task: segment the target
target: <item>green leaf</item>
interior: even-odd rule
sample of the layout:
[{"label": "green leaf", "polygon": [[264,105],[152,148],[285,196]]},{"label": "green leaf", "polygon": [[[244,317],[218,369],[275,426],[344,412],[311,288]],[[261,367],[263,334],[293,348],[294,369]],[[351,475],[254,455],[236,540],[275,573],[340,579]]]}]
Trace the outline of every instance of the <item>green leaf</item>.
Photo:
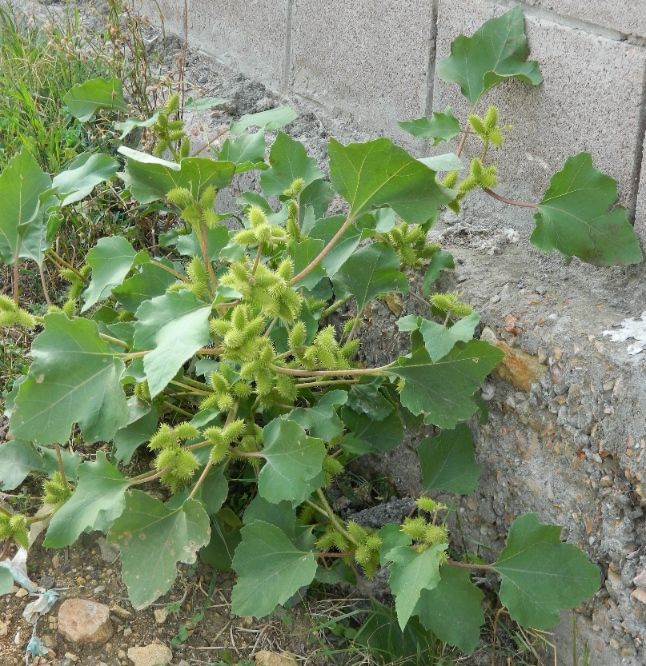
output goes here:
[{"label": "green leaf", "polygon": [[229,131],[231,135],[238,135],[243,133],[245,129],[255,126],[268,131],[279,129],[293,121],[298,116],[289,106],[276,107],[276,108],[254,114],[243,115],[239,120],[231,124]]},{"label": "green leaf", "polygon": [[115,457],[116,461],[126,464],[130,463],[132,456],[138,447],[145,442],[149,441],[157,429],[159,415],[157,409],[134,396],[128,400],[128,425],[117,431],[114,437],[114,444],[116,448]]},{"label": "green leaf", "polygon": [[172,263],[163,258],[159,263],[155,262],[150,262],[143,265],[138,273],[124,281],[120,285],[112,289],[112,294],[122,305],[127,310],[134,313],[143,302],[166,293],[167,288],[178,280],[173,274],[163,268],[160,264],[167,265],[172,268]]},{"label": "green leaf", "polygon": [[[206,229],[207,247],[210,261],[214,261],[218,259],[222,250],[229,242],[229,231],[225,226],[221,225],[211,229]],[[193,229],[190,234],[186,234],[178,235],[174,243],[178,252],[183,255],[192,257],[198,256],[203,259],[202,251],[196,234]]]},{"label": "green leaf", "polygon": [[422,286],[423,293],[428,297],[430,294],[430,287],[440,276],[441,270],[446,269],[455,269],[453,255],[445,251],[441,250],[433,254],[423,281]]},{"label": "green leaf", "polygon": [[407,223],[424,223],[433,216],[439,205],[448,203],[454,199],[454,193],[436,182],[435,173],[388,139],[382,138],[366,143],[357,143],[344,146],[332,138],[328,145],[330,160],[330,179],[334,190],[350,203],[350,214],[354,219],[374,208],[389,205]]},{"label": "green leaf", "polygon": [[200,111],[209,110],[217,106],[227,103],[230,100],[214,97],[207,97],[195,99],[189,96],[184,105],[184,109],[195,111]]},{"label": "green leaf", "polygon": [[134,490],[126,495],[126,508],[119,518],[113,523],[108,536],[108,542],[119,545],[122,562],[122,577],[127,586],[129,599],[135,609],[139,610],[149,605],[169,590],[177,576],[176,563],[192,564],[195,560],[197,551],[210,541],[210,521],[201,503],[193,499],[187,499],[178,509],[170,510],[160,501],[141,491]]},{"label": "green leaf", "polygon": [[272,146],[269,158],[270,168],[262,173],[260,177],[260,184],[266,196],[275,196],[283,194],[285,190],[289,189],[293,181],[298,178],[303,179],[304,185],[308,185],[314,181],[322,178],[324,174],[319,168],[315,159],[307,156],[305,148],[303,144],[280,132]]},{"label": "green leaf", "polygon": [[285,418],[298,424],[309,433],[312,437],[319,438],[325,442],[329,442],[335,437],[343,433],[343,423],[336,412],[336,407],[345,404],[348,397],[347,391],[336,390],[327,392],[312,408],[295,408]]},{"label": "green leaf", "polygon": [[14,581],[13,577],[8,568],[0,565],[0,596],[6,595],[10,592],[13,587]]},{"label": "green leaf", "polygon": [[447,429],[454,428],[458,422],[468,419],[477,408],[470,397],[480,386],[485,378],[502,359],[504,355],[499,349],[485,342],[474,340],[464,345],[458,344],[439,363],[433,363],[426,349],[418,345],[408,357],[401,357],[388,367],[389,371],[406,380],[400,396],[403,405],[415,415],[423,412],[428,415],[424,421]]},{"label": "green leaf", "polygon": [[163,109],[157,109],[150,118],[141,120],[134,118],[128,118],[122,122],[119,121],[114,123],[114,128],[121,132],[120,139],[123,139],[136,127],[150,128],[156,123]]},{"label": "green leaf", "polygon": [[400,445],[403,440],[403,425],[401,419],[396,411],[392,411],[386,418],[378,421],[365,414],[359,414],[349,409],[344,409],[342,413],[343,420],[351,435],[357,440],[368,443],[373,450],[384,452],[391,450]]},{"label": "green leaf", "polygon": [[248,134],[242,135],[233,140],[228,139],[224,142],[220,151],[217,156],[218,160],[232,162],[237,165],[236,172],[241,173],[240,165],[255,165],[259,163],[264,164],[266,144],[264,131],[260,131],[253,134]]},{"label": "green leaf", "polygon": [[85,312],[99,301],[109,297],[113,288],[121,284],[131,268],[135,257],[137,253],[129,242],[125,238],[118,236],[112,236],[99,239],[95,246],[89,251],[86,257],[86,261],[92,268],[92,275],[90,284],[83,293],[84,305],[81,312]]},{"label": "green leaf", "polygon": [[430,138],[434,139],[434,146],[438,145],[441,141],[448,141],[456,136],[460,133],[460,121],[453,115],[449,106],[447,106],[444,113],[434,112],[431,118],[423,117],[415,120],[398,122],[398,125],[407,132],[416,137],[425,139]]},{"label": "green leaf", "polygon": [[347,405],[356,412],[365,414],[375,421],[380,421],[384,419],[393,411],[394,407],[392,403],[381,393],[380,388],[383,383],[383,378],[379,377],[371,380],[365,383],[356,384],[351,386],[348,396]]},{"label": "green leaf", "polygon": [[301,503],[311,494],[309,481],[317,476],[322,470],[322,462],[327,450],[321,439],[308,437],[302,427],[293,421],[277,418],[263,428],[263,449],[262,454],[266,461],[258,476],[258,490],[261,496],[270,502],[277,503],[284,500]]},{"label": "green leaf", "polygon": [[485,22],[471,38],[461,35],[454,39],[451,46],[451,56],[444,58],[437,64],[436,71],[438,77],[444,81],[459,83],[462,94],[470,101],[472,110],[483,94],[499,83],[510,78],[515,78],[528,84],[537,85],[543,82],[537,61],[526,61],[529,52],[524,31],[524,18],[521,6],[517,5],[501,16],[493,18]]},{"label": "green leaf", "polygon": [[[320,254],[324,247],[324,242],[310,237],[298,242],[292,241],[288,247],[288,253],[292,258],[294,262],[294,273],[298,275],[307,266]],[[303,278],[293,285],[295,289],[303,287],[309,290],[313,289],[322,279],[326,277],[326,273],[322,265],[318,264]]]},{"label": "green leaf", "polygon": [[382,540],[382,544],[380,550],[380,564],[383,568],[388,565],[389,560],[388,556],[391,550],[400,547],[407,547],[412,543],[412,539],[401,530],[401,525],[390,523],[386,523],[377,533]]},{"label": "green leaf", "polygon": [[334,193],[329,183],[322,179],[318,179],[308,184],[302,191],[299,198],[301,209],[304,210],[309,207],[313,210],[314,216],[317,219],[322,217],[326,212]]},{"label": "green leaf", "polygon": [[419,444],[417,448],[422,474],[424,491],[439,489],[460,494],[468,494],[478,486],[478,479],[482,471],[482,466],[475,462],[474,448],[471,431],[467,424],[461,423],[452,430],[444,430],[437,436],[430,438],[424,438]]},{"label": "green leaf", "polygon": [[278,527],[289,539],[293,541],[295,535],[296,525],[296,512],[291,503],[287,501],[282,501],[278,503],[271,503],[264,499],[261,495],[257,494],[249,504],[245,510],[243,518],[245,524],[250,524],[256,521],[262,521]]},{"label": "green leaf", "polygon": [[121,145],[118,151],[127,158],[125,172],[118,174],[134,198],[141,203],[147,203],[164,198],[167,193],[174,188],[181,187],[188,189],[194,197],[199,198],[208,187],[212,186],[219,190],[229,185],[235,173],[236,167],[232,162],[218,161],[209,158],[193,157],[183,159],[179,164],[161,159],[129,148]]},{"label": "green leaf", "polygon": [[480,315],[475,312],[463,318],[450,327],[446,327],[437,323],[422,318],[419,329],[422,335],[426,349],[434,363],[440,360],[450,352],[457,342],[468,342],[473,339],[475,330],[480,320]]},{"label": "green leaf", "polygon": [[51,188],[51,179],[44,173],[31,153],[23,148],[20,154],[12,158],[0,175],[0,198],[2,205],[0,212],[0,260],[7,264],[12,264],[17,251],[22,258],[32,258],[30,253],[20,252],[22,240],[32,227],[40,238],[43,225],[43,208],[40,197]]},{"label": "green leaf", "polygon": [[357,302],[357,313],[361,313],[369,301],[376,297],[379,293],[398,291],[404,293],[408,293],[408,283],[406,277],[399,269],[399,259],[395,251],[391,246],[384,243],[373,243],[358,250],[346,261],[333,278],[334,289],[337,297],[341,298],[343,293],[353,293]]},{"label": "green leaf", "polygon": [[539,204],[534,217],[536,225],[530,240],[533,245],[546,252],[557,250],[567,256],[575,256],[588,263],[599,266],[638,264],[643,258],[639,242],[633,228],[627,218],[626,210],[621,207],[609,208],[617,202],[616,181],[593,167],[591,155],[587,153],[580,153],[567,159],[563,169],[552,176],[550,186]]},{"label": "green leaf", "polygon": [[99,338],[97,326],[93,321],[78,319],[70,321],[62,312],[45,315],[45,329],[34,341],[31,352],[34,359],[27,378],[20,386],[11,420],[11,431],[18,439],[25,439],[41,445],[68,441],[73,423],[78,423],[86,442],[111,441],[117,430],[127,424],[126,400],[120,381],[124,368],[123,362],[115,357],[108,344]]},{"label": "green leaf", "polygon": [[390,666],[395,663],[403,666],[416,666],[437,663],[437,650],[436,641],[433,635],[426,631],[413,616],[403,631],[398,626],[395,609],[373,602],[371,610],[367,614],[368,618],[361,627],[354,638],[354,642],[367,648],[372,656],[383,666]]},{"label": "green leaf", "polygon": [[439,568],[444,552],[447,548],[447,544],[436,544],[419,553],[416,549],[406,546],[399,546],[390,551],[386,557],[392,561],[390,569],[389,585],[395,597],[395,605],[400,629],[404,629],[418,602],[422,590],[431,590],[438,585],[440,579]]},{"label": "green leaf", "polygon": [[235,513],[227,508],[223,508],[213,516],[211,539],[208,545],[200,550],[199,557],[217,571],[230,571],[234,553],[241,540],[241,529],[243,524]]},{"label": "green leaf", "polygon": [[30,442],[16,439],[17,440],[10,440],[0,444],[0,490],[6,491],[16,489],[32,471],[39,472],[45,471],[42,458]]},{"label": "green leaf", "polygon": [[[79,452],[71,452],[61,448],[60,453],[66,477],[68,481],[75,482],[77,475],[77,470],[81,463],[81,458]],[[43,461],[44,472],[50,476],[55,472],[59,471],[58,455],[54,449],[38,446],[37,449],[42,457]]]},{"label": "green leaf", "polygon": [[[343,233],[333,247],[323,259],[321,265],[329,278],[333,277],[358,246],[361,239],[361,233],[355,225],[350,225]],[[334,216],[318,220],[309,231],[309,238],[321,240],[326,246],[339,230],[345,221],[345,216]]]},{"label": "green leaf", "polygon": [[128,111],[123,95],[121,82],[117,77],[109,80],[99,77],[74,86],[64,96],[62,100],[74,117],[84,122],[90,120],[99,109],[109,110]]},{"label": "green leaf", "polygon": [[482,606],[484,596],[480,589],[470,581],[470,572],[466,569],[448,565],[440,567],[440,583],[432,590],[423,590],[414,611],[421,623],[427,630],[432,632],[441,640],[457,647],[467,654],[471,654],[479,644],[480,636],[480,627],[486,622]]},{"label": "green leaf", "polygon": [[284,603],[303,586],[309,585],[316,575],[317,566],[312,552],[299,551],[278,527],[262,521],[256,521],[242,528],[242,540],[235,553],[232,566],[238,575],[238,580],[232,591],[231,600],[233,613],[243,616],[263,617],[271,613],[276,606]]},{"label": "green leaf", "polygon": [[119,165],[117,161],[104,154],[84,153],[75,158],[64,171],[57,174],[53,180],[52,185],[57,188],[57,195],[61,200],[60,205],[65,206],[78,202],[90,194],[96,185],[111,179],[116,175]]},{"label": "green leaf", "polygon": [[464,166],[461,159],[454,153],[447,153],[428,157],[419,158],[419,161],[431,169],[437,172],[458,171],[462,170]]},{"label": "green leaf", "polygon": [[193,356],[197,350],[206,345],[210,341],[208,319],[211,312],[211,307],[198,300],[190,291],[169,292],[145,302],[137,309],[134,342],[137,350],[153,350],[144,357],[143,365],[151,396],[156,396],[165,388],[183,364]]},{"label": "green leaf", "polygon": [[573,607],[597,591],[600,584],[599,568],[589,562],[584,552],[575,546],[560,542],[561,526],[540,524],[536,514],[530,513],[516,519],[511,525],[506,545],[493,568],[502,576],[502,581],[499,596],[502,603],[508,610],[512,619],[522,626],[543,630],[559,623],[559,611]]},{"label": "green leaf", "polygon": [[53,516],[49,526],[44,544],[48,548],[61,548],[73,544],[83,531],[89,531],[96,528],[98,523],[102,525],[109,525],[123,512],[125,505],[124,496],[130,482],[114,467],[108,463],[104,452],[97,451],[95,461],[81,464],[78,470],[78,484],[73,494]]}]

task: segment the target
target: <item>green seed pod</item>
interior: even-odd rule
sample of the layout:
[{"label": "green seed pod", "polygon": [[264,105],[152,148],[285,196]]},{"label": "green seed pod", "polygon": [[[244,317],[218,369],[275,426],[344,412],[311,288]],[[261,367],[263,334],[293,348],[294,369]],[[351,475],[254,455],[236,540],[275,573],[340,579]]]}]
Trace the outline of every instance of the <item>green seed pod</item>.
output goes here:
[{"label": "green seed pod", "polygon": [[242,437],[246,430],[246,426],[243,420],[239,419],[234,421],[230,424],[224,427],[223,432],[223,437],[227,444],[230,444],[235,441]]},{"label": "green seed pod", "polygon": [[208,186],[204,191],[200,200],[200,204],[204,210],[208,210],[212,209],[215,204],[215,199],[217,194],[217,190],[212,186]]},{"label": "green seed pod", "polygon": [[64,313],[68,318],[73,319],[76,314],[77,310],[77,306],[76,301],[72,299],[68,299],[64,304],[62,308]]},{"label": "green seed pod", "polygon": [[428,524],[424,518],[420,517],[408,518],[405,519],[401,529],[404,533],[415,541],[423,541],[425,537]]},{"label": "green seed pod", "polygon": [[253,229],[262,225],[268,225],[268,221],[266,215],[262,209],[256,206],[250,206],[248,213],[248,219]]},{"label": "green seed pod", "polygon": [[496,106],[492,105],[488,108],[484,118],[484,124],[487,130],[491,130],[496,128],[498,123],[498,110]]},{"label": "green seed pod", "polygon": [[459,175],[459,171],[450,171],[447,175],[442,183],[445,187],[449,188],[453,188],[457,181]]},{"label": "green seed pod", "polygon": [[[169,115],[176,111],[178,109],[180,100],[179,93],[175,93],[170,96],[166,104],[165,109],[166,114]],[[165,114],[160,114],[160,119],[163,115]]]},{"label": "green seed pod", "polygon": [[344,467],[337,459],[330,456],[325,456],[323,460],[323,469],[329,473],[333,476],[337,476],[339,474],[343,472]]},{"label": "green seed pod", "polygon": [[305,325],[303,321],[298,321],[293,327],[288,337],[289,347],[291,350],[298,349],[304,346],[306,338],[306,329]]},{"label": "green seed pod", "polygon": [[424,536],[423,541],[430,546],[442,543],[448,543],[449,535],[447,526],[442,525],[428,525]]},{"label": "green seed pod", "polygon": [[181,209],[188,208],[194,201],[191,192],[186,188],[180,187],[176,187],[166,193],[166,199],[177,206]]},{"label": "green seed pod", "polygon": [[139,382],[135,384],[134,392],[137,397],[145,401],[150,402],[151,398],[149,389],[148,384],[145,380],[144,382]]},{"label": "green seed pod", "polygon": [[182,422],[175,427],[175,431],[177,435],[180,440],[187,440],[196,438],[200,437],[200,433],[199,429],[192,424],[188,422]]},{"label": "green seed pod", "polygon": [[279,265],[276,272],[278,276],[284,280],[285,282],[289,282],[293,276],[294,270],[294,264],[292,258],[288,257],[283,259]]},{"label": "green seed pod", "polygon": [[184,121],[180,119],[178,119],[173,121],[169,121],[167,126],[169,130],[180,130],[184,128]]},{"label": "green seed pod", "polygon": [[184,138],[181,143],[179,152],[180,154],[180,158],[183,159],[190,157],[191,143],[188,138]]},{"label": "green seed pod", "polygon": [[150,440],[148,447],[151,450],[175,448],[179,445],[179,439],[177,434],[168,424],[162,424],[157,432]]},{"label": "green seed pod", "polygon": [[372,554],[368,548],[362,544],[357,547],[354,556],[355,561],[362,566],[368,564],[372,558]]},{"label": "green seed pod", "polygon": [[359,525],[353,521],[349,521],[346,526],[346,528],[351,537],[358,543],[364,543],[368,535],[368,531],[363,527]]},{"label": "green seed pod", "polygon": [[383,543],[382,538],[375,534],[372,534],[367,537],[365,544],[368,549],[373,553],[375,553],[379,551]]}]

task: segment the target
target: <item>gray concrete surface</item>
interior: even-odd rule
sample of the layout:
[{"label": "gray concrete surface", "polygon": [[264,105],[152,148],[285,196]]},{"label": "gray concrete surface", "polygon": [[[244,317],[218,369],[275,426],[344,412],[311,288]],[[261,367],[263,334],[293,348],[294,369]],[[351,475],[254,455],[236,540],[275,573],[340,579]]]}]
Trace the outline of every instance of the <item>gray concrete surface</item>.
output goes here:
[{"label": "gray concrete surface", "polygon": [[621,33],[621,38],[646,38],[646,6],[643,0],[616,0],[612,2],[605,0],[525,0],[528,5],[550,10],[562,17],[582,21],[588,24],[584,27],[589,31],[605,31],[609,29]]},{"label": "gray concrete surface", "polygon": [[354,116],[359,124],[365,123],[377,134],[384,134],[410,145],[415,143],[410,136],[399,129],[395,121],[423,116],[426,112],[429,80],[433,75],[432,67],[434,35],[434,3],[424,0],[407,0],[403,2],[385,3],[381,0],[366,0],[351,3],[344,0],[296,0],[292,22],[290,90],[325,107],[333,105]]}]

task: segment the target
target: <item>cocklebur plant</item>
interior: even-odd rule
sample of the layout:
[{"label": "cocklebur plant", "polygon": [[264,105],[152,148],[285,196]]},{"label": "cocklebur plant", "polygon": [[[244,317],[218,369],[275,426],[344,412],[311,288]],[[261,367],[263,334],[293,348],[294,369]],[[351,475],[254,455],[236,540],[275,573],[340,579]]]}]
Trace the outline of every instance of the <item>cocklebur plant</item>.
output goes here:
[{"label": "cocklebur plant", "polygon": [[[26,151],[15,157],[0,177],[0,194],[23,202],[0,215],[0,257],[16,267],[20,258],[51,262],[71,284],[64,309],[53,308],[42,318],[23,313],[15,278],[14,299],[0,302],[6,325],[43,327],[32,344],[33,364],[9,394],[6,406],[13,438],[0,447],[0,481],[3,492],[18,487],[29,474],[45,475],[43,500],[52,508],[49,517],[24,516],[3,505],[0,509],[0,530],[5,544],[24,543],[28,523],[48,520],[44,546],[58,549],[73,544],[84,531],[102,530],[121,550],[122,572],[133,607],[145,608],[171,588],[178,563],[193,563],[197,556],[215,568],[238,573],[231,600],[233,613],[263,617],[309,584],[355,581],[387,568],[399,628],[425,631],[469,653],[476,647],[483,622],[482,593],[471,581],[472,570],[486,570],[500,576],[499,600],[520,625],[543,629],[559,622],[559,610],[574,606],[598,590],[599,572],[576,546],[560,542],[560,527],[541,524],[534,513],[518,517],[510,527],[507,544],[494,563],[487,564],[455,548],[448,521],[452,509],[428,497],[434,490],[466,495],[475,489],[480,471],[467,421],[477,412],[476,392],[504,355],[498,348],[476,338],[479,316],[455,294],[433,292],[441,270],[452,267],[452,256],[425,241],[443,206],[456,208],[470,190],[495,186],[495,169],[486,165],[488,146],[503,143],[495,108],[468,122],[485,147],[462,182],[455,174],[456,155],[418,160],[386,138],[347,145],[329,140],[329,179],[300,143],[279,131],[266,158],[266,131],[280,129],[296,116],[286,107],[244,117],[229,127],[229,138],[209,157],[194,155],[173,100],[147,120],[126,119],[114,125],[123,137],[136,127],[150,128],[174,161],[121,146],[121,163],[98,154],[50,180]],[[434,426],[436,432],[417,446],[424,488],[414,516],[375,530],[344,519],[334,508],[326,492],[351,462],[362,455],[392,450],[402,442],[404,427]],[[145,207],[161,202],[178,217],[176,226],[158,237],[163,252],[135,248],[125,237],[103,237],[87,255],[85,266],[75,267],[51,250],[61,205],[80,205],[95,185],[116,176],[123,185],[121,198]],[[370,302],[383,294],[411,292],[405,269],[429,262],[417,300],[426,304],[424,314],[399,317],[397,329],[410,335],[410,352],[378,368],[361,363],[361,316]],[[94,80],[69,96],[74,114],[122,108],[119,81]],[[261,192],[242,192],[235,212],[216,213],[215,198],[240,172],[259,170]],[[468,81],[475,99],[504,76],[485,69]],[[608,186],[606,176],[597,179],[595,224],[603,225]],[[436,140],[456,132],[448,112],[430,120]],[[519,76],[538,83],[535,67],[515,45]],[[80,442],[97,445],[94,459],[83,462],[73,448]],[[346,215],[326,215],[335,192],[346,201]],[[129,477],[129,463],[135,455],[151,464],[148,471]],[[537,216],[559,218],[550,206],[542,202]],[[0,568],[0,592],[12,587],[5,569]],[[345,325],[338,323],[344,305],[352,312]],[[497,20],[516,20],[517,9]],[[451,172],[441,180],[436,169]]]}]

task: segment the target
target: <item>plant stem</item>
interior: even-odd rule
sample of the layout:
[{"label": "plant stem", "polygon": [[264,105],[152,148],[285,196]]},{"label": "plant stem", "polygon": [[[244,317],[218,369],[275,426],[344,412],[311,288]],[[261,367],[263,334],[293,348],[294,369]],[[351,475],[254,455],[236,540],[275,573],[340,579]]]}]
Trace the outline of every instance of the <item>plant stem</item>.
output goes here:
[{"label": "plant stem", "polygon": [[520,202],[509,199],[498,194],[492,190],[487,188],[482,188],[485,193],[497,200],[507,204],[519,207],[530,208],[536,208],[538,204],[524,202]]},{"label": "plant stem", "polygon": [[48,306],[51,306],[52,304],[48,291],[46,280],[44,272],[44,265],[42,262],[39,266],[39,271],[42,288],[45,299]]},{"label": "plant stem", "polygon": [[297,388],[306,387],[316,387],[334,385],[342,385],[355,384],[361,381],[358,379],[350,379],[348,380],[335,380],[323,381],[305,382],[297,384]]},{"label": "plant stem", "polygon": [[58,441],[55,444],[55,449],[58,463],[59,471],[63,485],[67,488],[67,481],[61,454],[60,447]]},{"label": "plant stem", "polygon": [[360,375],[381,375],[387,366],[376,368],[350,369],[346,370],[325,370],[313,371],[284,368],[271,364],[270,366],[272,370],[280,374],[284,374],[299,377],[335,376]]},{"label": "plant stem", "polygon": [[207,391],[200,388],[183,383],[172,379],[169,383],[180,387],[192,392],[192,394],[203,395],[211,395],[212,393],[211,391]]},{"label": "plant stem", "polygon": [[469,135],[469,124],[470,124],[467,120],[467,123],[463,131],[462,136],[460,142],[456,151],[456,155],[459,157],[461,154],[464,148],[465,143],[468,135]]},{"label": "plant stem", "polygon": [[141,475],[131,478],[129,482],[129,486],[138,485],[152,481],[160,477],[167,471],[168,471],[168,467],[167,467],[149,476],[148,473],[144,473]]},{"label": "plant stem", "polygon": [[317,257],[316,257],[297,275],[290,280],[290,287],[297,283],[306,276],[316,267],[335,245],[339,239],[355,219],[349,215],[341,227],[326,246],[322,250]]},{"label": "plant stem", "polygon": [[338,300],[321,313],[321,318],[324,318],[328,316],[333,313],[342,306],[349,301],[354,298],[354,295],[351,295],[339,300]]},{"label": "plant stem", "polygon": [[4,560],[7,555],[9,551],[12,540],[11,538],[7,538],[4,543],[4,545],[1,552],[0,553],[0,561]]},{"label": "plant stem", "polygon": [[19,257],[19,245],[17,245],[13,260],[13,299],[16,306],[19,306],[19,265],[18,261]]},{"label": "plant stem", "polygon": [[197,354],[208,355],[218,355],[223,354],[224,350],[220,348],[210,348],[206,347],[200,349],[195,353]]},{"label": "plant stem", "polygon": [[53,249],[46,250],[46,256],[54,261],[54,263],[59,263],[66,268],[70,270],[81,280],[86,284],[89,284],[89,280],[85,277],[72,265],[67,261],[58,255]]},{"label": "plant stem", "polygon": [[329,518],[328,513],[317,504],[307,498],[306,503],[307,504],[315,510],[327,518]]},{"label": "plant stem", "polygon": [[459,562],[452,560],[447,560],[447,564],[457,567],[478,570],[491,570],[493,566],[489,565],[477,565]]},{"label": "plant stem", "polygon": [[172,268],[167,266],[159,261],[151,260],[150,263],[156,266],[165,270],[184,282],[189,282],[190,280],[188,278]]},{"label": "plant stem", "polygon": [[163,401],[163,406],[171,410],[181,414],[188,417],[192,419],[194,416],[194,414],[175,405],[167,401]]},{"label": "plant stem", "polygon": [[136,352],[124,354],[122,357],[122,360],[127,361],[131,360],[145,356],[150,353],[151,353],[150,350],[145,350],[147,351]]},{"label": "plant stem", "polygon": [[200,244],[203,254],[205,264],[209,277],[213,291],[213,297],[218,285],[217,279],[214,272],[212,264],[209,257],[208,248],[207,226],[203,215],[201,215],[201,220],[200,229],[196,229],[196,235],[199,240],[201,236]]},{"label": "plant stem", "polygon": [[357,546],[359,545],[342,525],[328,502],[322,489],[318,488],[316,492],[327,514],[328,518],[335,528],[339,532],[351,543]]},{"label": "plant stem", "polygon": [[260,243],[258,247],[257,253],[254,262],[252,269],[252,274],[255,274],[257,268],[260,261],[261,255],[262,255],[263,243]]},{"label": "plant stem", "polygon": [[189,386],[200,389],[204,390],[208,390],[211,388],[207,384],[197,381],[185,376],[182,381]]},{"label": "plant stem", "polygon": [[326,558],[337,558],[352,557],[354,553],[350,552],[314,552],[311,554],[315,557]]},{"label": "plant stem", "polygon": [[193,156],[197,156],[219,138],[225,134],[229,132],[229,127],[224,127],[226,128],[221,128],[217,133],[204,144],[195,152],[194,151]]},{"label": "plant stem", "polygon": [[110,343],[123,348],[129,350],[130,348],[128,344],[116,338],[106,334],[99,333],[99,337],[103,340]]},{"label": "plant stem", "polygon": [[233,447],[230,447],[230,452],[239,457],[246,458],[264,458],[263,454],[256,452],[244,452],[237,449]]},{"label": "plant stem", "polygon": [[193,498],[206,477],[213,464],[212,460],[209,458],[198,480],[189,495],[189,499]]}]

